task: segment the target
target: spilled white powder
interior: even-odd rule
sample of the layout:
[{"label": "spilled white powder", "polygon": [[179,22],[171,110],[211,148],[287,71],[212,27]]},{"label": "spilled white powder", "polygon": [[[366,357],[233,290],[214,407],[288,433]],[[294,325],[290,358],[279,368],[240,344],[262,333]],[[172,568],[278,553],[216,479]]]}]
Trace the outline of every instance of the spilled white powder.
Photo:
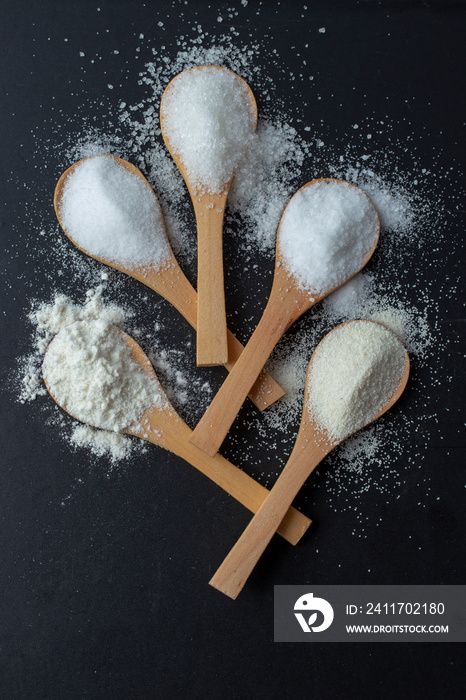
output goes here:
[{"label": "spilled white powder", "polygon": [[129,347],[116,327],[101,320],[77,322],[61,329],[49,346],[42,366],[44,379],[48,389],[59,405],[80,421],[93,426],[118,432],[123,431],[140,418],[145,410],[152,405],[164,405],[164,395],[157,381],[148,377],[134,359]]},{"label": "spilled white powder", "polygon": [[357,431],[373,419],[378,412],[388,401],[399,385],[407,362],[407,354],[402,344],[395,335],[381,325],[368,321],[356,321],[346,323],[337,327],[320,342],[314,353],[308,379],[308,405],[317,422],[327,431],[333,440],[340,440]]},{"label": "spilled white powder", "polygon": [[78,164],[66,179],[60,207],[60,215],[64,228],[75,243],[87,252],[110,262],[120,262],[131,268],[141,265],[162,265],[170,258],[170,250],[159,204],[154,194],[141,179],[119,164],[115,159],[105,156],[96,156],[87,159]]},{"label": "spilled white powder", "polygon": [[70,438],[70,443],[74,446],[88,449],[94,455],[98,457],[107,457],[113,462],[117,462],[122,460],[126,460],[131,456],[135,442],[129,436],[122,434],[93,428],[88,425],[82,424],[74,424]]},{"label": "spilled white powder", "polygon": [[254,134],[256,118],[254,108],[251,104],[251,94],[246,83],[234,73],[226,68],[215,66],[201,66],[183,72],[174,78],[162,99],[160,111],[165,135],[172,149],[181,159],[189,176],[190,181],[197,189],[220,194],[231,179]]},{"label": "spilled white powder", "polygon": [[91,289],[86,292],[85,302],[81,305],[73,303],[71,299],[63,294],[56,294],[51,303],[42,303],[30,312],[28,317],[34,328],[34,352],[19,359],[20,375],[19,399],[22,403],[33,400],[38,396],[46,394],[41,372],[41,366],[44,354],[53,336],[57,334],[61,329],[77,321],[99,319],[109,324],[121,325],[129,314],[121,307],[111,304],[104,304],[103,297],[104,284],[100,284],[95,289]]},{"label": "spilled white powder", "polygon": [[326,293],[340,284],[347,278],[357,273],[377,242],[379,226],[377,213],[369,198],[358,188],[348,183],[323,180],[304,187],[295,194],[286,208],[281,220],[278,241],[278,250],[285,262],[288,270],[294,275],[302,287],[320,294]]}]

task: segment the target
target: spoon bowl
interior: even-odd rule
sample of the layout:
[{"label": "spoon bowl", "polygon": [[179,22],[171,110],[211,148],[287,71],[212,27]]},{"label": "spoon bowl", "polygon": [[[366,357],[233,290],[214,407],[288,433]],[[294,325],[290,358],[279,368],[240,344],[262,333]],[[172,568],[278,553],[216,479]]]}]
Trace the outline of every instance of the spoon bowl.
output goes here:
[{"label": "spoon bowl", "polygon": [[[162,266],[148,264],[135,267],[128,266],[121,262],[100,257],[91,253],[83,248],[75,241],[63,222],[61,211],[64,191],[69,177],[78,166],[87,159],[83,159],[70,166],[60,177],[55,188],[54,199],[54,206],[57,218],[64,232],[71,242],[84,253],[104,264],[121,271],[141,282],[155,291],[172,304],[184,317],[193,328],[197,329],[197,296],[196,292],[182,271],[174,255],[167,238],[168,258]],[[251,399],[261,411],[283,396],[284,392],[271,376],[264,371],[251,389],[249,395]],[[228,331],[228,361],[225,365],[226,369],[230,372],[241,353],[244,346]],[[140,171],[133,164],[114,156],[97,156],[111,159],[130,173],[144,182],[159,207],[157,198],[149,183]]]},{"label": "spoon bowl", "polygon": [[225,183],[220,192],[211,192],[206,188],[198,185],[190,174],[181,154],[170,138],[167,126],[167,102],[182,77],[193,72],[218,70],[233,75],[239,88],[246,94],[250,110],[253,115],[254,131],[257,123],[257,107],[253,93],[245,81],[230,70],[220,66],[207,65],[194,67],[174,77],[166,88],[161,98],[160,111],[160,121],[162,134],[166,145],[186,184],[191,198],[196,218],[198,253],[198,279],[197,342],[197,366],[225,364],[228,358],[228,353],[223,266],[223,220],[228,195],[234,175]]},{"label": "spoon bowl", "polygon": [[[157,382],[163,400],[160,404],[149,406],[137,422],[127,427],[123,432],[148,441],[155,445],[162,447],[181,457],[218,485],[252,512],[256,512],[265,499],[269,492],[251,477],[219,455],[211,459],[188,442],[192,431],[176,412],[161,388],[154,370],[149,359],[136,341],[127,334],[120,330],[123,338],[129,347],[133,358],[147,376]],[[310,520],[293,508],[286,515],[279,533],[292,544],[296,544],[310,525]],[[58,405],[78,421],[83,421],[61,405],[44,377],[44,381],[49,394]],[[94,428],[105,429],[98,425],[93,425]],[[52,340],[47,353],[55,341]]]},{"label": "spoon bowl", "polygon": [[[353,271],[336,285],[322,293],[306,289],[289,270],[286,262],[280,250],[280,236],[282,224],[287,208],[282,216],[277,235],[277,248],[274,277],[271,293],[263,315],[234,370],[224,382],[193,432],[192,443],[211,456],[217,452],[241,407],[247,393],[263,367],[273,349],[284,333],[303,313],[354,276],[366,265],[376,248],[380,227],[379,218],[374,208],[376,227],[373,243]],[[326,179],[322,178],[311,181],[298,190],[294,197],[302,191],[319,183],[338,183],[351,186],[360,191],[356,186],[334,178]]]},{"label": "spoon bowl", "polygon": [[[261,507],[214,575],[210,581],[211,585],[231,598],[235,599],[244,586],[248,578],[272,537],[283,516],[312,472],[331,451],[344,440],[351,436],[351,432],[340,439],[333,439],[326,430],[320,426],[310,406],[309,395],[310,375],[315,354],[314,350],[307,372],[303,412],[300,426],[294,448],[281,474]],[[410,367],[409,356],[403,347],[405,355],[402,375],[395,389],[376,414],[363,424],[358,426],[357,431],[375,421],[393,406],[405,389],[408,380]]]}]

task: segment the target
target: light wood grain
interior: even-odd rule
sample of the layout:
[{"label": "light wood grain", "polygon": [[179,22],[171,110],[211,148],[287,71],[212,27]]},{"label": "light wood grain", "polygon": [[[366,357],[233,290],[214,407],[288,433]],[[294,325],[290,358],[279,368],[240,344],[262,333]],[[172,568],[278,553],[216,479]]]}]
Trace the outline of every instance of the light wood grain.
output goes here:
[{"label": "light wood grain", "polygon": [[[228,360],[228,349],[223,266],[223,220],[228,195],[233,178],[225,185],[223,192],[217,194],[203,191],[192,182],[181,156],[174,147],[167,133],[165,116],[165,101],[181,74],[174,77],[167,86],[162,96],[160,106],[160,121],[162,133],[165,143],[187,186],[192,202],[196,218],[198,253],[198,277],[197,288],[198,296],[197,341],[196,357],[198,366],[206,366],[226,364]],[[254,96],[248,84],[238,76],[249,97],[250,106],[255,116],[255,127],[257,123],[257,108]],[[223,66],[194,66],[190,71],[198,71],[206,68],[227,71]]]},{"label": "light wood grain", "polygon": [[228,345],[226,317],[223,264],[223,221],[228,191],[219,195],[205,194],[191,195],[196,216],[197,228],[198,258],[198,273],[197,292],[198,296],[197,329],[197,348],[196,357],[198,366],[220,365],[228,363]]},{"label": "light wood grain", "polygon": [[[210,479],[252,512],[256,512],[270,492],[251,477],[219,455],[210,458],[188,442],[192,431],[176,412],[165,395],[163,405],[149,407],[135,424],[128,427],[125,433],[141,438],[166,449],[181,457]],[[293,545],[297,543],[308,528],[311,522],[307,517],[293,508],[290,508],[278,532]],[[134,358],[148,376],[158,382],[152,365],[140,346],[126,333],[119,331],[131,349]],[[47,389],[54,400],[58,403],[50,387],[45,382]],[[99,424],[92,427],[100,428]]]},{"label": "light wood grain", "polygon": [[[312,362],[312,358],[307,373],[303,412],[300,427],[294,448],[286,465],[267,498],[212,578],[210,584],[229,597],[235,599],[243,587],[280,523],[281,519],[312,472],[322,460],[340,441],[333,441],[327,433],[318,426],[310,409],[308,390],[308,378]],[[408,380],[410,367],[409,358],[406,352],[403,375],[397,387],[387,402],[366,425],[376,420],[394,405],[405,389]]]},{"label": "light wood grain", "polygon": [[[170,302],[184,317],[193,328],[197,329],[197,293],[182,271],[170,247],[170,256],[166,263],[161,267],[153,265],[139,266],[133,269],[117,262],[111,261],[92,255],[78,245],[64,227],[60,217],[60,203],[67,178],[71,173],[82,161],[78,161],[65,171],[59,179],[55,189],[54,198],[54,204],[56,215],[65,233],[74,245],[84,253],[104,264],[121,271],[146,285]],[[283,396],[285,392],[269,374],[264,371],[251,389],[249,396],[259,410],[263,410]],[[243,346],[228,330],[227,334],[229,359],[225,366],[230,372],[241,354]],[[155,197],[153,190],[148,182],[137,168],[128,162],[113,156],[105,156],[113,159],[143,181]]]},{"label": "light wood grain", "polygon": [[280,524],[284,515],[308,477],[333,447],[331,441],[316,430],[313,424],[302,426],[292,453],[280,476],[268,496],[239,539],[209,582],[215,588],[234,600],[242,589],[255,566]]},{"label": "light wood grain", "polygon": [[[279,251],[280,225],[277,236],[277,249],[274,280],[269,300],[262,317],[234,369],[226,379],[193,432],[191,442],[211,456],[218,451],[243,403],[252,385],[276,344],[293,322],[320,300],[345,283],[361,270],[368,261],[376,247],[378,232],[374,245],[362,261],[358,269],[335,287],[321,294],[302,289],[292,274],[287,270],[286,263]],[[302,189],[325,179],[318,179],[306,184]],[[338,181],[333,178],[324,181]]]}]

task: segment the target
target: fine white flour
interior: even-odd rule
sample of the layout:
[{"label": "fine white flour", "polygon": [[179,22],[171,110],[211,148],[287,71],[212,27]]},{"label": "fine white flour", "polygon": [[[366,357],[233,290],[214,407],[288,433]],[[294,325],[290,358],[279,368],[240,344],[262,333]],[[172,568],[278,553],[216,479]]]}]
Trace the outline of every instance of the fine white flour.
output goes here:
[{"label": "fine white flour", "polygon": [[101,320],[77,322],[61,329],[49,346],[42,366],[44,379],[48,389],[59,405],[80,421],[96,427],[121,432],[138,420],[150,405],[164,405],[165,399],[157,380],[148,377],[134,359],[122,333],[114,326]]}]

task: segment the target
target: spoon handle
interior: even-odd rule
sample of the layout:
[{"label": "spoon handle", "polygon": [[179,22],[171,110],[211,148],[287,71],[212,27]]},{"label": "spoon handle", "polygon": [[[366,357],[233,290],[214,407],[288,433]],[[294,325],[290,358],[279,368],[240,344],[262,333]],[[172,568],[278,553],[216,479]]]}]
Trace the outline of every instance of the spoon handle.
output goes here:
[{"label": "spoon handle", "polygon": [[198,253],[198,275],[197,290],[198,294],[197,315],[197,366],[208,366],[225,364],[228,360],[228,347],[225,302],[223,264],[223,221],[227,192],[220,195],[201,194],[192,196],[196,216]]},{"label": "spoon handle", "polygon": [[[213,457],[209,457],[189,443],[189,438],[192,432],[173,409],[161,409],[154,408],[147,411],[147,416],[153,427],[146,439],[156,445],[163,447],[184,459],[218,485],[252,512],[256,513],[269,494],[268,490],[257,482],[251,477],[218,454]],[[311,522],[308,518],[294,508],[285,509],[285,514],[278,530],[279,534],[294,546],[307,530]]]},{"label": "spoon handle", "polygon": [[238,360],[233,370],[226,379],[193,432],[191,443],[211,456],[217,452],[241,407],[247,395],[276,344],[293,319],[294,305],[288,297],[288,304],[286,297],[277,297],[272,292],[269,302],[259,323]]},{"label": "spoon handle", "polygon": [[233,599],[237,597],[281,522],[284,515],[307,478],[328,452],[328,448],[318,443],[310,443],[302,449],[298,444],[293,451],[279,478],[260,508],[216,572],[209,583],[218,590]]},{"label": "spoon handle", "polygon": [[[197,329],[197,293],[188,280],[175,260],[162,273],[144,270],[137,274],[133,272],[133,276],[161,295],[179,311],[193,328]],[[264,370],[260,375],[248,394],[250,398],[259,410],[263,410],[282,397],[285,393],[278,383]],[[228,342],[228,361],[225,365],[226,369],[231,372],[235,364],[244,350],[243,346],[229,330],[227,334]]]}]

